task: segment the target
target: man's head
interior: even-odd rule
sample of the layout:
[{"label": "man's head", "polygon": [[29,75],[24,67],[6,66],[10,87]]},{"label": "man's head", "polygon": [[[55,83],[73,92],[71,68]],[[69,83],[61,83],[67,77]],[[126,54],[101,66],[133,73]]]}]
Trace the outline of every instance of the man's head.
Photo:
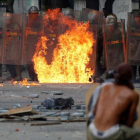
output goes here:
[{"label": "man's head", "polygon": [[88,15],[88,20],[90,23],[91,24],[97,24],[98,22],[98,11],[94,10],[92,10]]},{"label": "man's head", "polygon": [[125,63],[121,63],[117,68],[115,78],[115,83],[118,85],[122,85],[126,86],[131,89],[134,89],[134,87],[131,81],[131,80],[133,76],[133,72],[131,66]]},{"label": "man's head", "polygon": [[136,24],[140,24],[140,10],[132,10],[132,14],[134,15],[134,20]]},{"label": "man's head", "polygon": [[114,29],[116,25],[117,19],[116,15],[112,14],[111,14],[107,16],[106,19],[106,23],[108,26],[109,30],[113,30]]},{"label": "man's head", "polygon": [[31,19],[35,20],[38,16],[39,12],[38,8],[35,6],[31,6],[28,11],[28,13]]},{"label": "man's head", "polygon": [[11,24],[13,19],[12,14],[8,13],[6,15],[6,25],[10,25]]}]

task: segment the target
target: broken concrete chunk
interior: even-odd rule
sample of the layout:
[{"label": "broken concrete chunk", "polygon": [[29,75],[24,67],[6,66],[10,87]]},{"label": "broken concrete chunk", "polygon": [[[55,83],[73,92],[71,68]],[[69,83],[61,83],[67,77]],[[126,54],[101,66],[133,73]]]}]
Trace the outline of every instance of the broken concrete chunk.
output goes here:
[{"label": "broken concrete chunk", "polygon": [[71,108],[72,110],[76,110],[77,109],[75,105],[72,105]]},{"label": "broken concrete chunk", "polygon": [[65,121],[69,120],[69,116],[61,116],[61,121]]},{"label": "broken concrete chunk", "polygon": [[77,113],[74,113],[70,116],[75,117],[83,117],[84,115],[84,113],[80,113],[76,112]]},{"label": "broken concrete chunk", "polygon": [[56,95],[62,95],[64,94],[60,91],[51,91],[51,94]]},{"label": "broken concrete chunk", "polygon": [[31,94],[27,97],[32,98],[38,98],[40,96],[37,94]]},{"label": "broken concrete chunk", "polygon": [[9,111],[7,110],[0,110],[0,113],[7,113]]},{"label": "broken concrete chunk", "polygon": [[40,106],[36,105],[32,105],[33,110],[38,110]]},{"label": "broken concrete chunk", "polygon": [[17,104],[13,105],[13,108],[21,108],[21,105],[20,104]]},{"label": "broken concrete chunk", "polygon": [[56,117],[60,116],[60,113],[54,112],[46,112],[46,116]]},{"label": "broken concrete chunk", "polygon": [[86,112],[86,110],[78,110],[78,113],[81,113],[85,114]]},{"label": "broken concrete chunk", "polygon": [[40,107],[39,110],[41,112],[47,112],[46,107]]},{"label": "broken concrete chunk", "polygon": [[76,105],[76,109],[81,109],[81,105]]},{"label": "broken concrete chunk", "polygon": [[47,91],[43,91],[40,93],[45,94],[49,94],[49,92]]},{"label": "broken concrete chunk", "polygon": [[62,112],[61,111],[60,116],[70,116],[70,113],[68,112]]},{"label": "broken concrete chunk", "polygon": [[84,110],[86,109],[86,105],[81,105],[81,109]]}]

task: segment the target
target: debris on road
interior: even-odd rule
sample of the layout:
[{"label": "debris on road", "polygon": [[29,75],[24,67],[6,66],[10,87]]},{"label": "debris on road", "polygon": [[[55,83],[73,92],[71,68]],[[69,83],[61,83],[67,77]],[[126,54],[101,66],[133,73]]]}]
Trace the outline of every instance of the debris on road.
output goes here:
[{"label": "debris on road", "polygon": [[64,94],[60,91],[51,91],[51,94],[54,95],[62,95]]}]

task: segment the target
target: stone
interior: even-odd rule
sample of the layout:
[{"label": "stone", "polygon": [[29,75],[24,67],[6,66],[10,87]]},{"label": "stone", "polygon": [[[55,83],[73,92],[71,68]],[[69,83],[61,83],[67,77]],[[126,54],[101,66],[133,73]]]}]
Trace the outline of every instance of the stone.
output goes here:
[{"label": "stone", "polygon": [[70,113],[68,112],[62,112],[61,111],[60,116],[70,116]]},{"label": "stone", "polygon": [[38,110],[40,106],[36,105],[32,105],[33,110]]},{"label": "stone", "polygon": [[64,94],[60,91],[51,91],[51,94],[56,95],[62,95]]},{"label": "stone", "polygon": [[46,107],[40,107],[39,110],[39,112],[47,112]]},{"label": "stone", "polygon": [[86,112],[86,110],[78,110],[78,113],[81,113],[85,114]]},{"label": "stone", "polygon": [[13,108],[21,108],[21,105],[20,104],[17,104],[13,105]]},{"label": "stone", "polygon": [[46,112],[46,116],[48,116],[49,118],[49,116],[53,117],[57,117],[60,116],[60,113],[54,112]]},{"label": "stone", "polygon": [[74,113],[70,116],[75,117],[83,117],[84,115],[84,113],[80,113],[76,112],[77,113]]},{"label": "stone", "polygon": [[45,94],[49,94],[49,92],[47,91],[43,91],[40,93]]},{"label": "stone", "polygon": [[72,110],[76,110],[77,109],[75,105],[72,105],[71,108]]},{"label": "stone", "polygon": [[65,121],[69,120],[69,116],[61,116],[61,120],[64,121]]},{"label": "stone", "polygon": [[8,110],[0,110],[0,113],[8,113]]},{"label": "stone", "polygon": [[81,105],[81,109],[84,110],[86,109],[86,105]]},{"label": "stone", "polygon": [[27,97],[32,98],[39,98],[39,95],[37,94],[31,94]]}]

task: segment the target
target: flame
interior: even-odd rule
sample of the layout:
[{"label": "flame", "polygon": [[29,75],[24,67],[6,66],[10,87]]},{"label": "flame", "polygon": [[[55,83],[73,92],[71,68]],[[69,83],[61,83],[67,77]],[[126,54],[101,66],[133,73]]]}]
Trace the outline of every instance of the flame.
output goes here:
[{"label": "flame", "polygon": [[21,82],[19,82],[19,85],[28,86],[38,86],[40,84],[33,83],[29,84],[31,83],[28,83],[28,79],[26,78]]},{"label": "flame", "polygon": [[17,81],[13,81],[13,85],[17,85],[18,82]]},{"label": "flame", "polygon": [[48,10],[46,15],[44,18],[44,25],[46,29],[53,31],[53,27],[50,25],[48,25],[48,19],[53,21],[57,19],[59,21],[61,28],[67,27],[67,30],[56,39],[58,39],[58,43],[55,48],[53,52],[53,59],[50,65],[46,59],[48,47],[51,47],[50,45],[48,46],[47,43],[49,40],[46,36],[42,36],[39,40],[36,47],[36,51],[34,55],[32,60],[34,63],[34,68],[38,76],[38,79],[40,83],[89,83],[89,78],[95,72],[89,68],[87,68],[87,66],[90,60],[89,56],[93,53],[93,45],[95,42],[94,38],[93,33],[89,31],[89,23],[84,23],[78,22],[75,20],[68,19],[67,17],[63,16],[59,10],[60,9],[56,9],[52,10]]}]

